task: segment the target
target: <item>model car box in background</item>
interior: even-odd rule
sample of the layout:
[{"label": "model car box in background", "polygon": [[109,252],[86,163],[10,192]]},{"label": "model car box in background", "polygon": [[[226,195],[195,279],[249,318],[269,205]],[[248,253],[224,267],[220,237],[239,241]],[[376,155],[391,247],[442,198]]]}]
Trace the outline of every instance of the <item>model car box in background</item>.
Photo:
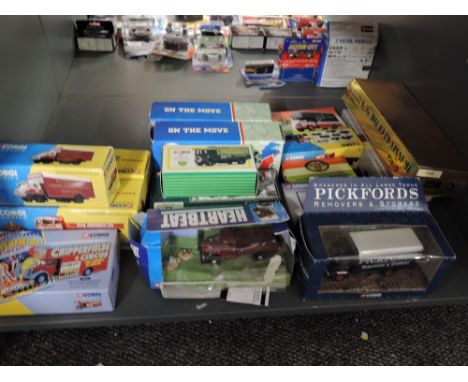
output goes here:
[{"label": "model car box in background", "polygon": [[170,198],[164,197],[163,192],[161,178],[161,174],[157,173],[154,179],[150,195],[150,208],[171,209],[177,208],[206,206],[219,205],[225,205],[255,203],[271,203],[280,201],[280,197],[277,185],[277,172],[271,169],[269,170],[259,170],[257,176],[257,190],[255,195],[225,196],[227,195],[215,196],[174,197]]},{"label": "model car box in background", "polygon": [[286,38],[283,44],[279,46],[278,63],[280,70],[280,80],[287,82],[302,82],[313,81],[319,64],[322,46],[322,40],[319,38],[313,39],[291,38]]},{"label": "model car box in background", "polygon": [[97,20],[76,20],[75,25],[75,31],[78,50],[83,51],[110,52],[114,52],[116,45],[116,40],[114,30],[114,26],[111,21]]},{"label": "model car box in background", "polygon": [[0,230],[8,230],[12,231],[41,229],[48,230],[104,229],[116,228],[120,231],[122,242],[128,241],[128,221],[131,216],[142,210],[145,204],[147,192],[144,179],[123,179],[116,196],[110,207],[100,208],[58,207],[20,206],[0,206]]},{"label": "model car box in background", "polygon": [[317,76],[316,85],[324,87],[346,87],[352,78],[367,79],[369,75],[375,51],[378,41],[378,24],[364,24],[345,22],[327,22],[327,31],[324,35],[324,49],[321,59],[320,66],[317,72]]},{"label": "model car box in background", "polygon": [[149,122],[151,127],[155,126],[155,122],[166,121],[211,121],[236,122],[271,121],[271,111],[268,103],[225,102],[182,102],[156,101],[152,103],[149,118]]},{"label": "model car box in background", "polygon": [[291,29],[282,28],[274,27],[265,28],[265,50],[277,50],[280,45],[284,43],[285,39],[293,37],[293,33]]},{"label": "model car box in background", "polygon": [[161,169],[162,152],[164,145],[170,144],[185,145],[222,145],[245,144],[250,145],[254,153],[257,168],[262,170],[272,168],[279,172],[284,142],[283,136],[278,122],[265,121],[263,122],[200,122],[165,121],[161,122],[156,122],[153,132],[152,141],[152,151],[155,164],[157,170]]},{"label": "model car box in background", "polygon": [[40,144],[1,143],[0,148],[0,204],[27,205],[68,206],[99,207],[108,207],[112,202],[119,187],[119,178],[114,153],[112,147]]},{"label": "model car box in background", "polygon": [[352,128],[346,126],[333,107],[281,112],[276,112],[271,115],[273,119],[280,122],[285,142],[282,161],[282,171],[290,173],[298,171],[294,176],[299,175],[303,178],[294,181],[306,181],[311,176],[324,176],[326,172],[331,173],[335,176],[348,176],[353,176],[353,169],[357,168],[364,148],[363,144]]},{"label": "model car box in background", "polygon": [[426,194],[434,196],[443,195],[465,195],[468,189],[468,160],[458,149],[411,93],[402,83],[392,81],[352,80],[343,98],[346,105],[367,136],[384,166],[393,176],[417,176],[422,180]]},{"label": "model car box in background", "polygon": [[420,181],[416,178],[334,178],[310,179],[304,208],[304,212],[300,219],[300,240],[296,251],[299,262],[298,277],[304,298],[376,298],[386,296],[401,296],[426,295],[432,292],[456,257],[428,209]]},{"label": "model car box in background", "polygon": [[47,314],[89,313],[113,311],[115,305],[119,272],[119,260],[117,236],[117,230],[84,230],[60,232],[56,231],[36,231],[0,232],[0,316]]},{"label": "model car box in background", "polygon": [[287,225],[288,215],[280,203],[263,205],[252,204],[235,206],[190,208],[169,210],[154,209],[148,211],[141,226],[138,239],[132,242],[132,247],[141,271],[148,282],[151,288],[159,288],[163,283],[166,288],[202,288],[206,291],[245,286],[269,286],[275,288],[283,288],[289,285],[293,262]]},{"label": "model car box in background", "polygon": [[263,49],[265,42],[265,35],[263,31],[259,28],[255,26],[250,26],[236,25],[231,27],[232,36],[231,37],[231,47],[234,49],[256,49],[260,50]]},{"label": "model car box in background", "polygon": [[308,189],[308,183],[281,183],[282,190],[282,194],[285,205],[289,214],[290,218],[293,228],[297,226],[298,221],[303,212],[306,197]]}]

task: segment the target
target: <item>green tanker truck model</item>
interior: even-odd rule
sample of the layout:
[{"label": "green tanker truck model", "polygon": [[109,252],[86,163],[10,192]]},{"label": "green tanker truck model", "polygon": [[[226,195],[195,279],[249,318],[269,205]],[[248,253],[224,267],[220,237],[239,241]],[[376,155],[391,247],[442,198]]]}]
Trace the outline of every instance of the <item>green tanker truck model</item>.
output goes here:
[{"label": "green tanker truck model", "polygon": [[251,155],[250,150],[246,147],[212,147],[214,148],[200,149],[195,149],[195,160],[196,164],[200,166],[204,165],[211,166],[215,164],[220,164],[224,163],[233,164],[233,163],[242,164],[246,163],[247,160],[251,159]]}]

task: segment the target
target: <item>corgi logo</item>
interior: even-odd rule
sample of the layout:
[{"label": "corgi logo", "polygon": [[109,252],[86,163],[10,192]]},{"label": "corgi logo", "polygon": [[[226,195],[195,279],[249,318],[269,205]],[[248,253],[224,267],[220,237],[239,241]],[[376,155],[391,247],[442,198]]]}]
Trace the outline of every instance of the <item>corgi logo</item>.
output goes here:
[{"label": "corgi logo", "polygon": [[17,219],[26,219],[27,217],[26,211],[24,210],[16,210],[0,209],[0,218]]},{"label": "corgi logo", "polygon": [[17,179],[18,177],[18,175],[17,170],[11,169],[0,169],[0,177],[7,178],[13,178]]},{"label": "corgi logo", "polygon": [[27,150],[27,145],[15,144],[0,144],[0,149],[1,151],[16,152],[23,152]]}]

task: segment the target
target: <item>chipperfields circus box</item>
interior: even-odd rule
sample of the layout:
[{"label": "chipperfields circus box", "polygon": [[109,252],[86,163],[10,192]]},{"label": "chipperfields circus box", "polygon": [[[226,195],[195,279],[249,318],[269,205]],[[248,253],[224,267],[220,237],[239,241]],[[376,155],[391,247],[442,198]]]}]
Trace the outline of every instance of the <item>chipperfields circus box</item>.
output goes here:
[{"label": "chipperfields circus box", "polygon": [[33,231],[0,232],[0,316],[47,314],[83,313],[106,312],[114,309],[116,299],[119,269],[117,230],[109,230],[47,231],[31,230]]},{"label": "chipperfields circus box", "polygon": [[156,101],[152,103],[149,118],[150,126],[154,126],[155,122],[160,121],[217,121],[232,122],[239,121],[243,122],[262,121],[271,121],[271,111],[268,103],[221,102],[182,102],[160,101]]},{"label": "chipperfields circus box", "polygon": [[310,180],[303,213],[299,220],[300,239],[296,248],[299,265],[298,277],[303,296],[310,299],[325,298],[373,298],[397,296],[413,296],[430,294],[439,283],[449,267],[455,259],[455,255],[429,211],[421,183],[417,178],[401,178],[382,177],[378,178],[323,178]]},{"label": "chipperfields circus box", "polygon": [[0,143],[0,204],[23,205],[72,206],[95,207],[108,207],[112,202],[119,187],[119,177],[114,153],[112,147],[65,145]]},{"label": "chipperfields circus box", "polygon": [[232,206],[189,208],[169,210],[149,210],[143,219],[137,240],[132,241],[132,247],[141,271],[152,289],[164,285],[165,289],[169,288],[186,287],[208,290],[245,286],[269,286],[275,288],[284,288],[290,284],[293,261],[287,224],[288,216],[280,202],[272,204],[255,204]]},{"label": "chipperfields circus box", "polygon": [[7,230],[11,231],[22,230],[32,230],[36,229],[45,230],[65,230],[88,229],[109,229],[114,228],[119,230],[121,238],[124,242],[128,240],[128,222],[130,217],[142,210],[145,204],[147,193],[144,185],[145,181],[136,179],[123,179],[116,196],[110,207],[103,208],[57,207],[21,206],[0,206],[0,230]]},{"label": "chipperfields circus box", "polygon": [[267,121],[261,122],[224,122],[220,121],[212,122],[204,122],[165,121],[156,123],[153,130],[153,136],[152,151],[157,171],[161,168],[163,147],[168,144],[187,145],[223,145],[246,144],[250,145],[253,151],[257,168],[261,170],[274,169],[278,172],[280,168],[284,142],[283,136],[278,122]]}]

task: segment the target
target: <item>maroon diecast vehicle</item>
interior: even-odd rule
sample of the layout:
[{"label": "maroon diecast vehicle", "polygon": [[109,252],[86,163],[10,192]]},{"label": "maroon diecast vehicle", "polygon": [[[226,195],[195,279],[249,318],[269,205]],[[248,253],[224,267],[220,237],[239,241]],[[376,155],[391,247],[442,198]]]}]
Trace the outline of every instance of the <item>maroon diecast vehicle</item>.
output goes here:
[{"label": "maroon diecast vehicle", "polygon": [[222,229],[218,235],[210,237],[206,239],[202,239],[200,243],[200,255],[202,263],[212,263],[216,264],[226,260],[234,259],[240,256],[251,255],[258,260],[274,255],[281,245],[269,226],[261,227],[235,228],[231,227]]}]

